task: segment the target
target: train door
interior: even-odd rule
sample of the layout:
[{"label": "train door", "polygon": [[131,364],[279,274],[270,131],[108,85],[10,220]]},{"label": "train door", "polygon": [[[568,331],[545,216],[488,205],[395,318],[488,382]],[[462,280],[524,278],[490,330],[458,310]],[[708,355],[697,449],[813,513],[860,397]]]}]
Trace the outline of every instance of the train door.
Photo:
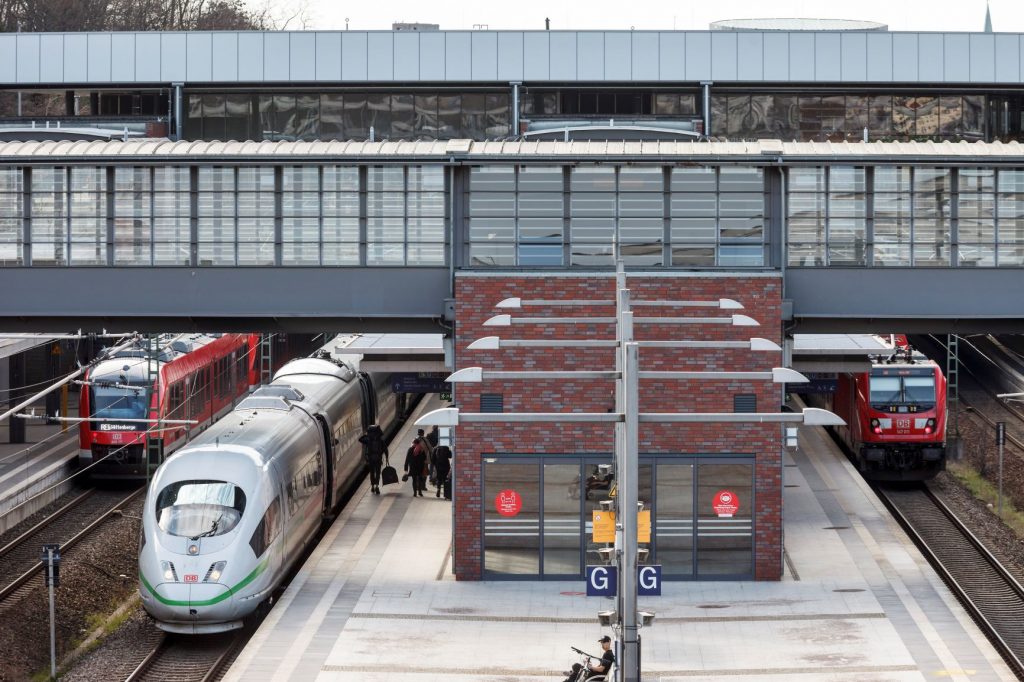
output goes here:
[{"label": "train door", "polygon": [[362,426],[364,433],[371,424],[376,423],[377,413],[377,402],[371,378],[365,372],[360,372],[358,376],[360,384],[361,402],[363,409],[361,410],[362,420]]},{"label": "train door", "polygon": [[324,480],[323,511],[325,515],[333,508],[334,502],[335,477],[336,473],[335,448],[336,443],[329,426],[323,415],[317,414],[315,418],[319,426],[324,444]]}]

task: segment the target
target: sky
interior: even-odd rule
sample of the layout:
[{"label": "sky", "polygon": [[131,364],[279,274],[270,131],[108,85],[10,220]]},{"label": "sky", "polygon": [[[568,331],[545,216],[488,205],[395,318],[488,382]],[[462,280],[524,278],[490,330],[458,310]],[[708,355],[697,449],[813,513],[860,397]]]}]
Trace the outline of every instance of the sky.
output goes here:
[{"label": "sky", "polygon": [[[344,30],[347,23],[350,30],[389,30],[393,22],[439,23],[441,30],[470,30],[477,28],[496,30],[544,29],[544,18],[551,18],[551,29],[576,30],[706,30],[711,21],[742,18],[839,18],[875,21],[887,24],[892,31],[983,31],[986,0],[770,0],[759,2],[748,0],[715,0],[711,2],[659,2],[647,0],[588,0],[555,1],[521,0],[513,2],[450,0],[391,0],[379,3],[330,0],[290,0],[305,7],[305,29]],[[990,0],[994,31],[1024,32],[1024,3],[1019,0]],[[301,28],[293,23],[287,28]]]}]

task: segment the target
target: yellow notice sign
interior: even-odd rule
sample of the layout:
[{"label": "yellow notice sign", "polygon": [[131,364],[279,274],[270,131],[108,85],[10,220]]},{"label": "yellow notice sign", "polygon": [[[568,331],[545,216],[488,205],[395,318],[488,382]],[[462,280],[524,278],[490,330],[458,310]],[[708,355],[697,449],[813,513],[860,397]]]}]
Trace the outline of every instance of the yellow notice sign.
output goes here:
[{"label": "yellow notice sign", "polygon": [[592,513],[593,531],[593,542],[598,544],[615,542],[615,512],[594,510]]},{"label": "yellow notice sign", "polygon": [[[593,543],[615,543],[615,513],[610,511],[596,511],[592,511],[593,519]],[[638,534],[637,541],[641,543],[651,543],[651,518],[649,509],[638,513],[637,524]]]}]

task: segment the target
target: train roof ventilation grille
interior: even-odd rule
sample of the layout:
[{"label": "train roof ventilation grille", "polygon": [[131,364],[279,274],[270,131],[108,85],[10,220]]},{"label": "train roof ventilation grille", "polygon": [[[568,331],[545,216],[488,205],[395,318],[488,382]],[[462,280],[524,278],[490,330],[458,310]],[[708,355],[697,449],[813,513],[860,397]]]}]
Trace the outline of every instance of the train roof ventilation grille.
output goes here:
[{"label": "train roof ventilation grille", "polygon": [[281,397],[293,402],[303,401],[306,397],[297,389],[288,385],[271,385],[259,388],[251,395],[254,397]]},{"label": "train roof ventilation grille", "polygon": [[236,409],[236,411],[256,410],[266,409],[287,411],[291,409],[291,405],[287,399],[279,396],[259,396],[253,395],[241,402]]}]

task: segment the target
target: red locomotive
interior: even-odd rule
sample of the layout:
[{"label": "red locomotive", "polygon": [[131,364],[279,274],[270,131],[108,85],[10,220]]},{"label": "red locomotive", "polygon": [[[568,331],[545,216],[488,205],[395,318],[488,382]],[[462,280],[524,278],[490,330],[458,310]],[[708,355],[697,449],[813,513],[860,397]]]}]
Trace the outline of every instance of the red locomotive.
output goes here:
[{"label": "red locomotive", "polygon": [[870,372],[838,375],[836,391],[832,397],[830,409],[847,422],[845,427],[836,427],[835,431],[848,447],[858,468],[867,479],[898,481],[925,480],[932,478],[945,467],[946,397],[946,380],[938,365],[909,345],[905,336],[894,336],[896,353],[888,357],[873,357]]},{"label": "red locomotive", "polygon": [[[160,346],[158,391],[153,392],[149,374],[149,363],[144,347],[129,348],[98,364],[86,374],[80,396],[80,415],[99,418],[94,421],[81,421],[79,462],[83,466],[96,463],[89,472],[93,478],[145,478],[147,473],[144,466],[147,430],[155,429],[157,424],[137,421],[115,421],[148,419],[197,420],[193,425],[168,425],[152,435],[160,440],[163,456],[168,455],[229,410],[237,398],[259,383],[259,335],[226,334],[222,335],[172,335],[161,337]],[[151,470],[161,463],[153,460]]]}]

